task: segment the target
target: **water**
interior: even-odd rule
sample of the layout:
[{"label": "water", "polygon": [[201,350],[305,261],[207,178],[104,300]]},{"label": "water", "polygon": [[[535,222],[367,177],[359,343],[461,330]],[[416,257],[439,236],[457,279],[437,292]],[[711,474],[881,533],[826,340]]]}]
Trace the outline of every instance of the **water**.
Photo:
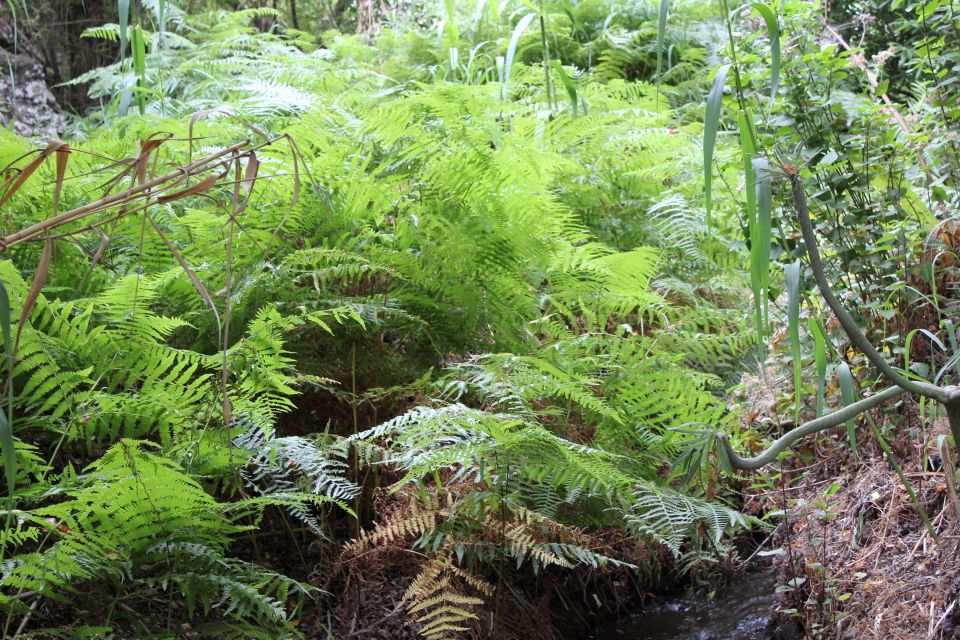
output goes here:
[{"label": "water", "polygon": [[718,589],[713,601],[694,598],[652,601],[644,609],[605,628],[598,629],[592,637],[597,640],[616,638],[627,640],[763,640],[775,597],[775,580],[772,570],[750,572],[735,578],[732,583]]}]

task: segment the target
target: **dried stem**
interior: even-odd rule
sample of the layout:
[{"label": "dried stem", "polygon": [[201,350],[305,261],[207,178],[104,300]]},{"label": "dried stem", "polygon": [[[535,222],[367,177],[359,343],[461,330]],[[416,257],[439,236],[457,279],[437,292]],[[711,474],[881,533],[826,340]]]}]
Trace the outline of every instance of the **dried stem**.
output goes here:
[{"label": "dried stem", "polygon": [[67,212],[52,217],[9,235],[0,238],[0,252],[6,251],[11,247],[22,242],[30,240],[46,232],[87,216],[133,200],[138,196],[148,194],[156,187],[163,185],[169,186],[182,182],[195,172],[209,169],[209,165],[220,161],[225,157],[243,150],[250,142],[245,140],[156,178],[142,182],[124,191],[110,195]]}]

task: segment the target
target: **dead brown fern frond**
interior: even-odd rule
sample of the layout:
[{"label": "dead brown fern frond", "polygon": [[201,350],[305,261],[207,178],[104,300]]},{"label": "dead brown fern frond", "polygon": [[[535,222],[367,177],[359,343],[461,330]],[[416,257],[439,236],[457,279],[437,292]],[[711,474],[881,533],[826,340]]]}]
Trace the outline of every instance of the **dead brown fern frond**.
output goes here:
[{"label": "dead brown fern frond", "polygon": [[355,556],[365,551],[376,547],[408,540],[433,530],[441,518],[449,517],[449,510],[454,501],[453,495],[447,492],[441,495],[427,493],[417,496],[411,496],[405,507],[398,509],[387,519],[380,523],[372,530],[363,532],[356,538],[344,546],[344,555]]},{"label": "dead brown fern frond", "polygon": [[[400,603],[406,605],[407,611],[421,626],[419,632],[422,637],[429,640],[451,637],[451,635],[471,630],[468,625],[479,619],[475,609],[484,604],[485,598],[494,595],[494,585],[454,565],[452,558],[448,553],[428,560],[419,574],[404,593]],[[470,591],[479,595],[469,595]]]}]

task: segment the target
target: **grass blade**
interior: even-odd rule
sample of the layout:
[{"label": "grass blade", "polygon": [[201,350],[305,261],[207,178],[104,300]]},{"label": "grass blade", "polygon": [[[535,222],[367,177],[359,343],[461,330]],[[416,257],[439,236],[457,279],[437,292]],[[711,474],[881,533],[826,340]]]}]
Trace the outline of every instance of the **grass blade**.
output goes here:
[{"label": "grass blade", "polygon": [[[749,111],[740,111],[738,115],[738,123],[745,182],[747,222],[747,237],[752,242],[756,232],[757,213],[756,178],[753,167],[753,162],[756,152],[756,139],[753,128],[752,117]],[[765,345],[762,327],[762,293],[757,272],[751,268],[751,285],[754,297],[755,322],[758,336],[757,345],[760,362],[765,358]],[[752,267],[753,254],[751,249],[751,267]]]},{"label": "grass blade", "polygon": [[149,214],[145,214],[146,218],[180,266],[189,279],[200,296],[210,309],[214,316],[219,331],[222,325],[220,316],[215,303],[212,297],[200,279],[189,266],[186,260],[171,241],[167,237]]},{"label": "grass blade", "polygon": [[755,182],[755,192],[757,204],[757,219],[751,230],[751,282],[755,298],[756,321],[759,338],[762,344],[766,335],[768,311],[769,272],[772,211],[772,191],[767,159],[755,158],[751,161]]},{"label": "grass blade", "polygon": [[703,142],[704,154],[704,182],[706,215],[707,225],[710,226],[712,201],[712,165],[722,104],[723,92],[730,65],[723,65],[717,71],[707,101],[704,123],[704,138]]},{"label": "grass blade", "polygon": [[44,245],[28,294],[24,302],[13,346],[12,356],[15,357],[17,352],[22,332],[45,284],[48,278],[50,266],[52,259],[52,240],[46,238]]},{"label": "grass blade", "polygon": [[125,58],[128,39],[128,31],[130,8],[130,0],[118,0],[119,27],[120,47],[120,59],[122,63]]},{"label": "grass blade", "polygon": [[58,215],[60,199],[67,165],[69,159],[70,149],[68,145],[64,144],[56,149],[56,179],[53,200],[53,216]]},{"label": "grass blade", "polygon": [[4,468],[4,473],[7,489],[7,495],[12,499],[14,495],[17,471],[16,458],[12,428],[4,412],[0,412],[0,445],[2,443]]},{"label": "grass blade", "polygon": [[780,35],[777,17],[773,9],[764,3],[756,2],[751,5],[761,16],[765,21],[767,28],[768,37],[770,41],[771,54],[770,75],[771,82],[770,93],[771,102],[775,101],[779,83],[781,50],[780,47]]},{"label": "grass blade", "polygon": [[826,376],[826,339],[824,331],[820,323],[814,318],[808,319],[808,329],[814,340],[814,351],[815,373],[817,380],[816,417],[823,416]]},{"label": "grass blade", "polygon": [[517,24],[510,39],[506,55],[504,70],[504,80],[501,95],[501,99],[506,100],[509,96],[509,88],[511,72],[518,43],[520,37],[524,31],[531,23],[537,15],[536,13],[529,13],[522,18]]},{"label": "grass blade", "polygon": [[738,113],[738,122],[742,157],[744,168],[744,173],[746,197],[746,207],[748,220],[748,232],[752,232],[753,227],[756,223],[757,207],[756,191],[754,187],[757,182],[753,168],[753,160],[756,154],[756,138],[751,114],[748,110]]},{"label": "grass blade", "polygon": [[910,497],[914,507],[922,519],[933,540],[939,542],[939,537],[930,520],[928,515],[916,495],[912,487],[908,481],[902,469],[896,460],[891,449],[872,419],[868,414],[867,418],[872,434],[886,455],[887,460],[893,467],[900,479],[902,484]]},{"label": "grass blade", "polygon": [[657,102],[659,107],[659,94],[662,70],[662,62],[664,46],[666,25],[669,6],[669,0],[661,0],[659,11],[656,48],[657,52],[656,75],[656,84],[658,97]]},{"label": "grass blade", "polygon": [[7,395],[7,407],[5,413],[0,410],[0,443],[2,447],[5,480],[9,497],[13,497],[17,470],[15,448],[12,428],[13,414],[13,366],[22,331],[47,279],[52,256],[52,240],[46,239],[42,254],[27,297],[24,302],[16,335],[11,349],[11,312],[8,292],[0,281],[0,324],[2,330],[7,366],[6,391]]},{"label": "grass blade", "polygon": [[455,7],[453,0],[445,0],[444,4],[447,17],[446,26],[446,30],[450,38],[449,47],[459,47],[459,30],[457,24]]},{"label": "grass blade", "polygon": [[13,497],[17,471],[16,466],[16,459],[12,427],[13,381],[12,382],[14,358],[11,347],[11,313],[9,297],[5,284],[0,280],[0,328],[2,332],[6,365],[6,376],[7,406],[5,412],[0,411],[0,447],[2,447],[2,457],[8,497]]},{"label": "grass blade", "polygon": [[560,61],[554,59],[553,64],[558,76],[559,77],[567,92],[570,99],[573,117],[576,118],[578,113],[578,95],[576,86],[571,77],[564,70]]},{"label": "grass blade", "polygon": [[447,33],[446,26],[446,18],[438,22],[437,28],[437,46],[438,52],[442,52],[444,49],[444,44],[443,42],[444,34]]},{"label": "grass blade", "polygon": [[158,204],[163,204],[175,201],[185,197],[197,195],[205,193],[214,187],[220,179],[224,178],[227,171],[216,174],[210,174],[201,181],[183,189],[173,193],[160,196],[157,199]]},{"label": "grass blade", "polygon": [[539,5],[538,18],[541,38],[542,54],[542,64],[544,72],[545,87],[548,105],[553,109],[558,109],[555,88],[551,80],[550,72],[551,66],[549,49],[543,4],[543,0],[540,0]]},{"label": "grass blade", "polygon": [[[61,149],[68,153],[69,149],[65,142],[57,140],[52,141],[42,150],[30,153],[36,153],[36,157],[31,160],[18,174],[4,182],[4,190],[0,200],[0,207],[8,201],[51,154],[57,153],[58,190],[55,194],[55,200],[59,197],[59,187],[62,183],[61,172],[61,164],[65,172],[65,161],[60,153]],[[55,201],[55,206],[59,204]]]},{"label": "grass blade", "polygon": [[799,417],[801,402],[802,369],[800,343],[800,292],[801,266],[800,261],[795,262],[784,266],[784,276],[788,297],[788,328],[791,345],[795,402],[794,413],[795,424],[799,424]]},{"label": "grass blade", "polygon": [[147,178],[147,171],[151,155],[172,136],[168,134],[152,134],[149,138],[140,141],[138,154],[133,165],[134,169],[134,176],[139,184],[143,184]]},{"label": "grass blade", "polygon": [[143,90],[146,86],[146,47],[142,29],[138,24],[131,32],[131,46],[133,61],[134,71],[138,78],[137,85],[141,90],[136,91],[136,100],[140,114],[143,115],[145,111],[145,98]]},{"label": "grass blade", "polygon": [[950,342],[951,348],[954,352],[960,351],[958,347],[957,333],[955,329],[953,321],[949,319],[944,319],[943,325],[947,332],[948,340]]},{"label": "grass blade", "polygon": [[[958,348],[958,344],[957,333],[955,329],[954,324],[951,319],[945,319],[943,322],[944,329],[946,330],[952,353],[952,358],[954,361],[954,366],[956,366],[956,359],[960,354],[960,348]],[[957,373],[960,373],[959,369]]]},{"label": "grass blade", "polygon": [[[851,404],[855,401],[855,393],[851,371],[847,363],[843,362],[839,366],[837,370],[843,403],[845,406]],[[852,419],[847,421],[847,431],[852,457],[854,464],[859,464],[857,448],[857,440],[854,420]]]}]

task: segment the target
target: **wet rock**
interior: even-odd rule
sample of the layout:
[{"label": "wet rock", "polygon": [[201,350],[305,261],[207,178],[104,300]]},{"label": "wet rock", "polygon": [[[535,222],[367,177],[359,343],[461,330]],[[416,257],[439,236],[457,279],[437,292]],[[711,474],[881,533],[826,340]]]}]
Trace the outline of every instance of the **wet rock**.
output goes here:
[{"label": "wet rock", "polygon": [[765,640],[802,640],[805,636],[803,628],[799,621],[795,618],[789,618],[782,615],[771,617],[764,636]]},{"label": "wet rock", "polygon": [[52,138],[58,137],[66,127],[66,118],[60,111],[55,98],[46,84],[42,68],[38,63],[22,55],[14,55],[4,49],[0,49],[0,112],[0,126],[9,127],[12,121],[12,131],[22,136]]}]

